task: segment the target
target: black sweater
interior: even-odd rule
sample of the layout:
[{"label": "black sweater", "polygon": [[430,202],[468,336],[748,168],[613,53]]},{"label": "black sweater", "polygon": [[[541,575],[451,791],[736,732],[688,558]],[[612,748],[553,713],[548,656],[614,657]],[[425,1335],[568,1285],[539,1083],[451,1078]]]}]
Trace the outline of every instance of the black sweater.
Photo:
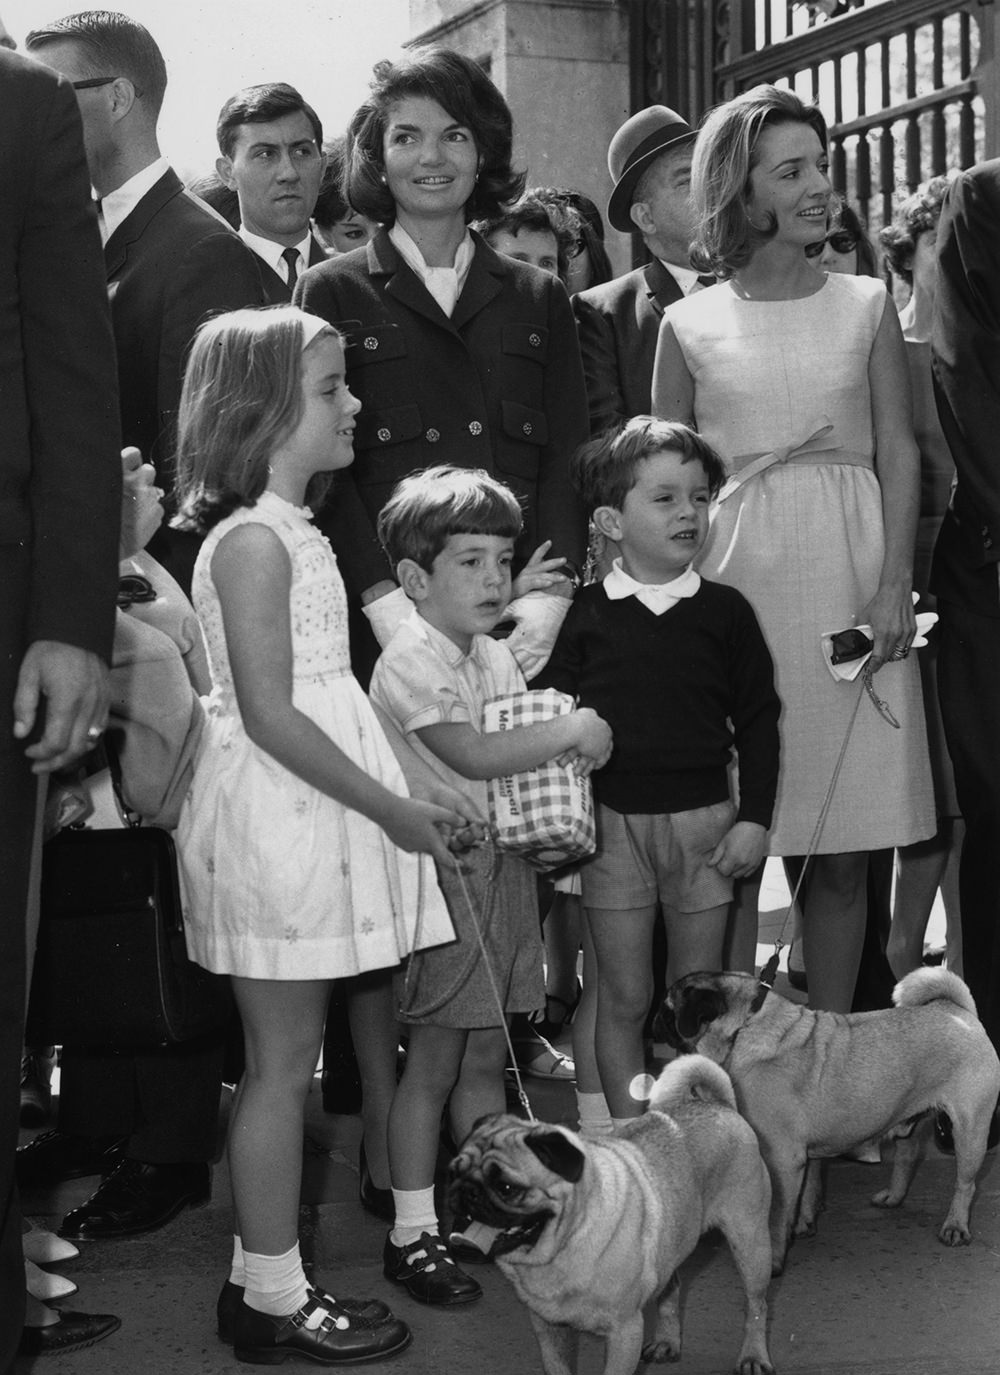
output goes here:
[{"label": "black sweater", "polygon": [[733,588],[703,580],[697,593],[658,616],[632,596],[611,602],[600,583],[583,588],[573,602],[548,665],[532,686],[553,686],[576,697],[606,720],[614,733],[614,750],[607,765],[592,776],[596,800],[621,813],[670,813],[711,805],[729,797],[727,770],[733,743],[739,753],[739,819],[770,826],[778,778],[780,703],[774,687],[772,661],[755,616],[747,600]]}]

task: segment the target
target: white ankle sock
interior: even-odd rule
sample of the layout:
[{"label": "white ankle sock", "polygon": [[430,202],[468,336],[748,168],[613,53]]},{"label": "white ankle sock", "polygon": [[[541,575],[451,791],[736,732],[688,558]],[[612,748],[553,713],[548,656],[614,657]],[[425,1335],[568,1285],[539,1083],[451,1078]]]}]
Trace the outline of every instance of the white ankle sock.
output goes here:
[{"label": "white ankle sock", "polygon": [[612,1117],[611,1119],[613,1131],[617,1131],[631,1123],[635,1122],[640,1114],[634,1116],[622,1118]]},{"label": "white ankle sock", "polygon": [[604,1093],[582,1092],[578,1090],[576,1096],[580,1134],[586,1138],[593,1138],[610,1135],[613,1129],[611,1114]]},{"label": "white ankle sock", "polygon": [[302,1266],[298,1242],[283,1255],[265,1255],[242,1251],[245,1273],[244,1303],[257,1311],[274,1316],[288,1316],[298,1311],[308,1299],[308,1286]]},{"label": "white ankle sock", "polygon": [[233,1253],[231,1265],[230,1282],[238,1287],[245,1288],[246,1284],[246,1272],[241,1238],[234,1234],[233,1239]]},{"label": "white ankle sock", "polygon": [[391,1240],[394,1245],[404,1247],[417,1240],[424,1231],[438,1236],[439,1226],[434,1204],[434,1186],[424,1189],[408,1191],[392,1189],[395,1208],[395,1224],[391,1233]]}]

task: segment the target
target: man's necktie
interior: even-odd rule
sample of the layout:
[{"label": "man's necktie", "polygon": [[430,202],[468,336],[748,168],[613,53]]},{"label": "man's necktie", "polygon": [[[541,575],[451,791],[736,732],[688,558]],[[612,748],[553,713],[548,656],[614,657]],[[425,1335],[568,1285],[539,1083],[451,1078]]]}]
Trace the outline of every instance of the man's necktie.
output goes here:
[{"label": "man's necktie", "polygon": [[698,286],[702,288],[706,288],[716,284],[716,278],[710,274],[705,275],[699,275],[697,279]]},{"label": "man's necktie", "polygon": [[294,289],[298,275],[298,271],[299,249],[292,247],[283,250],[282,257],[287,265],[288,272],[287,277],[287,283],[290,294]]}]

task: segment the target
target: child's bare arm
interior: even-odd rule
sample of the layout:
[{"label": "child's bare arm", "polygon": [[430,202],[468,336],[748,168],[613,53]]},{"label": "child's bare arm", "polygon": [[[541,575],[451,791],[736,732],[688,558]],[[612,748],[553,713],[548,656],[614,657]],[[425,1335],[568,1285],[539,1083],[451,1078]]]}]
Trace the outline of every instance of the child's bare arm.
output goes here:
[{"label": "child's bare arm", "polygon": [[475,802],[464,792],[456,788],[441,775],[423,758],[414,751],[392,717],[375,701],[371,699],[371,704],[402,770],[411,795],[461,812],[470,826],[485,826],[486,821]]},{"label": "child's bare arm", "polygon": [[710,866],[717,867],[722,876],[736,878],[747,877],[756,870],[765,856],[766,849],[767,829],[760,824],[748,821],[737,821],[720,840],[708,862]]},{"label": "child's bare arm", "polygon": [[442,864],[452,862],[441,828],[461,828],[466,823],[463,813],[419,800],[396,795],[354,763],[317,724],[293,705],[293,657],[289,605],[291,566],[287,553],[274,532],[260,524],[247,524],[224,535],[212,557],[211,572],[219,597],[236,698],[247,734],[254,743],[307,784],[371,819],[402,849],[431,852]]},{"label": "child's bare arm", "polygon": [[611,731],[605,722],[588,707],[546,721],[503,731],[479,733],[468,723],[439,723],[421,728],[417,733],[427,748],[457,773],[472,779],[486,779],[524,771],[566,754],[592,761],[595,767],[606,761],[611,749]]}]

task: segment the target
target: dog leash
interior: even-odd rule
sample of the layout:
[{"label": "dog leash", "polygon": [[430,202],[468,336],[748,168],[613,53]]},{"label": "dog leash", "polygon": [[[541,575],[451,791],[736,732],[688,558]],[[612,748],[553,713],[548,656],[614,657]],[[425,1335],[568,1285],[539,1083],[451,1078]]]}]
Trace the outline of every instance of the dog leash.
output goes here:
[{"label": "dog leash", "polygon": [[755,1012],[760,1008],[768,991],[772,989],[777,974],[781,951],[784,947],[783,937],[805,879],[809,862],[814,857],[832,802],[863,696],[867,694],[881,717],[898,730],[900,724],[885,701],[876,694],[873,685],[873,673],[869,663],[862,672],[859,690],[827,790],[783,921],[772,953],[757,978],[761,988],[750,1010]]},{"label": "dog leash", "polygon": [[431,1005],[417,1009],[416,1015],[409,1003],[410,980],[413,972],[423,910],[419,909],[414,941],[414,952],[411,956],[404,982],[403,1010],[413,1015],[425,1016],[443,1006],[466,980],[478,956],[482,959],[500,1018],[516,1085],[518,1100],[528,1120],[534,1124],[538,1120],[533,1112],[524,1087],[509,1028],[506,1013],[486,946],[485,936],[493,913],[494,880],[502,866],[503,856],[492,837],[488,835],[484,843],[492,848],[493,860],[484,887],[482,912],[477,914],[458,855],[453,856],[455,872],[476,938],[478,949],[473,951],[470,957],[444,994]]}]

